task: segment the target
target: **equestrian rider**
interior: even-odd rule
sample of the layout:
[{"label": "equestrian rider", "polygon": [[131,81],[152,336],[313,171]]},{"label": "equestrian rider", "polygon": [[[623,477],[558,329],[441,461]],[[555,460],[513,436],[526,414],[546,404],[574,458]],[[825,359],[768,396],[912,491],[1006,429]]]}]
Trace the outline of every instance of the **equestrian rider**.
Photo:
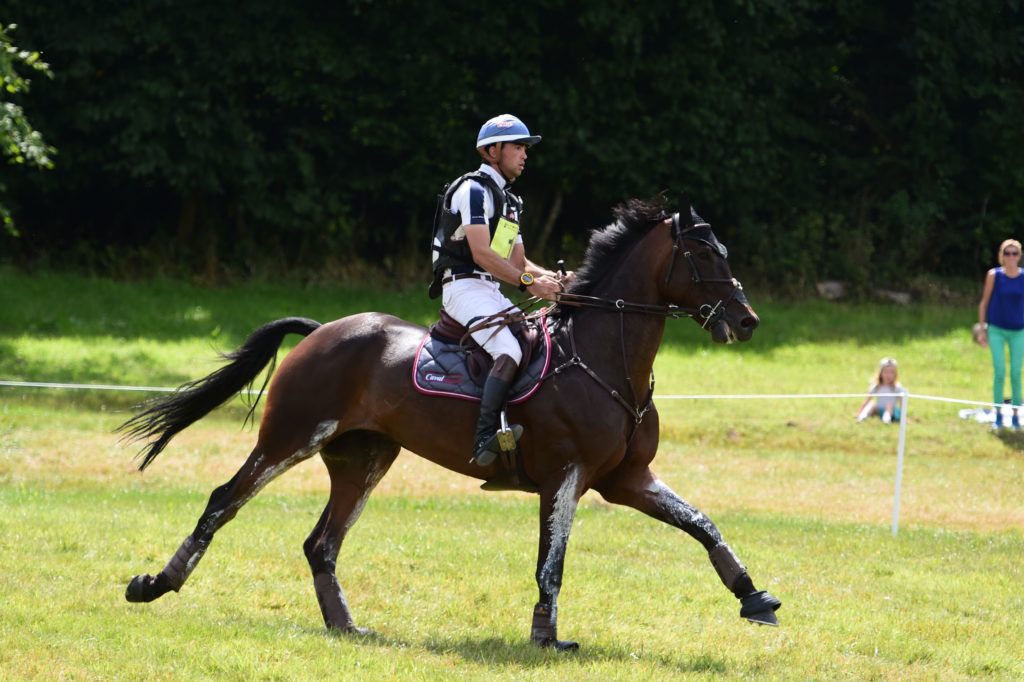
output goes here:
[{"label": "equestrian rider", "polygon": [[[431,287],[431,298],[437,298],[439,285],[443,307],[450,316],[467,327],[490,316],[509,311],[514,306],[499,290],[500,281],[550,301],[562,287],[559,275],[527,260],[519,225],[523,204],[508,188],[523,172],[528,149],[542,137],[531,135],[525,124],[515,116],[504,114],[488,120],[479,130],[476,147],[483,160],[480,168],[453,181],[447,188],[440,206],[433,246],[434,283]],[[495,359],[485,383],[474,439],[473,461],[484,467],[493,462],[499,449],[497,441],[498,420],[522,357],[518,342],[506,325],[481,329],[472,333],[472,337]],[[522,429],[518,425],[512,428],[517,438]]]}]

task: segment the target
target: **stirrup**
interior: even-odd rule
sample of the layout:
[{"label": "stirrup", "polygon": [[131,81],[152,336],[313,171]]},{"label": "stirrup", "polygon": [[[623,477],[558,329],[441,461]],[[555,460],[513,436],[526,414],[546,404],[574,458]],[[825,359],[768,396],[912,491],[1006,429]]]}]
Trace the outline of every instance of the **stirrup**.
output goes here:
[{"label": "stirrup", "polygon": [[[492,436],[486,442],[482,443],[474,456],[469,462],[482,466],[486,466],[494,462],[498,454],[503,451],[499,443],[499,438],[502,432],[498,431]],[[512,450],[504,450],[504,452],[511,453],[515,451],[516,443],[525,429],[520,424],[514,424],[509,427],[508,432],[508,437],[512,440],[513,446]]]},{"label": "stirrup", "polygon": [[[504,412],[501,412],[501,422],[499,430],[488,439],[477,446],[474,455],[469,462],[485,467],[493,463],[500,452],[513,453],[516,449],[516,444],[524,430],[523,426],[518,424],[508,425]],[[506,450],[500,441],[503,437],[511,442],[511,449]]]},{"label": "stirrup", "polygon": [[502,410],[500,414],[500,426],[496,434],[497,444],[501,451],[507,453],[515,452],[517,446],[516,444],[518,439],[521,435],[523,428],[519,425],[509,426],[507,418],[506,411]]}]

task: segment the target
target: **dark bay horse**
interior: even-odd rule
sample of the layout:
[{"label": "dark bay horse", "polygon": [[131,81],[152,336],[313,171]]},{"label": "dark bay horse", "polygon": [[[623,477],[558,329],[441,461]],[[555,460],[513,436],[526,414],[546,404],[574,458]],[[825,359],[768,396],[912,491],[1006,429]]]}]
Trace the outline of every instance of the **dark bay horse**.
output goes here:
[{"label": "dark bay horse", "polygon": [[[533,612],[531,640],[563,651],[578,645],[557,639],[557,605],[567,544],[579,498],[593,488],[609,502],[629,506],[685,532],[702,544],[722,582],[741,601],[740,616],[756,622],[775,625],[780,600],[758,589],[710,519],[674,493],[649,468],[659,441],[659,421],[648,382],[668,317],[690,316],[718,342],[749,340],[759,322],[728,266],[725,249],[692,209],[669,217],[658,204],[632,200],[616,209],[614,223],[593,233],[578,277],[554,309],[552,370],[532,398],[509,408],[509,419],[527,427],[519,443],[523,470],[540,498],[540,527],[536,577],[540,595]],[[148,439],[140,469],[147,467],[175,435],[247,386],[274,359],[285,334],[306,336],[283,361],[271,380],[255,448],[231,480],[214,490],[196,526],[159,574],[133,577],[125,594],[130,602],[148,602],[182,587],[219,530],[267,483],[296,464],[319,453],[330,476],[330,499],[304,546],[324,622],[329,629],[359,633],[335,573],[340,547],[371,493],[403,447],[459,474],[484,479],[500,476],[500,461],[483,468],[469,462],[477,406],[470,402],[422,395],[411,387],[413,355],[427,330],[389,315],[365,312],[322,325],[299,317],[273,321],[252,334],[221,369],[155,402],[121,427],[132,438]]]}]

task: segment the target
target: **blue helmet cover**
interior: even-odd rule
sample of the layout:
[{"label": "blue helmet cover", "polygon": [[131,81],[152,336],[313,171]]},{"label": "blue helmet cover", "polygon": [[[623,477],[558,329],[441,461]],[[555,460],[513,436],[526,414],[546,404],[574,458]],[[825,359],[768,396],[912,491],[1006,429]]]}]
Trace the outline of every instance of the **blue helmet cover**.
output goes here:
[{"label": "blue helmet cover", "polygon": [[502,114],[491,119],[483,124],[478,135],[476,146],[478,148],[501,142],[515,142],[530,145],[537,144],[542,138],[538,135],[531,135],[525,124],[518,118],[510,114]]}]

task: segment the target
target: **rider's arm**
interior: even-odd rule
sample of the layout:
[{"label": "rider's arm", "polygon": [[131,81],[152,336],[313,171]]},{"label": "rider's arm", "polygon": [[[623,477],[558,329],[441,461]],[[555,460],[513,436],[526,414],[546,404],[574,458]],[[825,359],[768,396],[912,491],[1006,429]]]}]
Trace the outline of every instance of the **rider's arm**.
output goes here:
[{"label": "rider's arm", "polygon": [[[498,280],[518,286],[520,276],[525,269],[518,268],[511,262],[498,255],[490,246],[490,232],[488,226],[483,224],[471,224],[463,227],[474,261]],[[516,245],[521,249],[521,245]]]},{"label": "rider's arm", "polygon": [[523,259],[523,269],[537,277],[544,276],[555,278],[557,276],[555,272],[549,270],[533,262],[526,258],[524,252]]},{"label": "rider's arm", "polygon": [[[502,258],[490,248],[490,233],[487,225],[465,225],[464,230],[474,261],[497,279],[519,287],[521,273],[526,272],[534,273],[527,269],[529,261],[525,257],[524,247],[521,243],[515,244],[508,260]],[[558,281],[546,275],[535,276],[534,284],[527,289],[532,294],[551,301],[562,286]]]},{"label": "rider's arm", "polygon": [[554,279],[558,279],[558,275],[554,272],[547,269],[529,260],[525,255],[525,247],[521,241],[515,244],[510,255],[509,260],[511,264],[522,272],[527,272],[536,278],[545,277]]},{"label": "rider's arm", "polygon": [[574,271],[567,271],[564,275],[560,272],[555,272],[547,269],[531,261],[524,256],[525,265],[524,270],[537,277],[545,277],[557,280],[561,284],[563,288],[574,282],[576,278]]}]

